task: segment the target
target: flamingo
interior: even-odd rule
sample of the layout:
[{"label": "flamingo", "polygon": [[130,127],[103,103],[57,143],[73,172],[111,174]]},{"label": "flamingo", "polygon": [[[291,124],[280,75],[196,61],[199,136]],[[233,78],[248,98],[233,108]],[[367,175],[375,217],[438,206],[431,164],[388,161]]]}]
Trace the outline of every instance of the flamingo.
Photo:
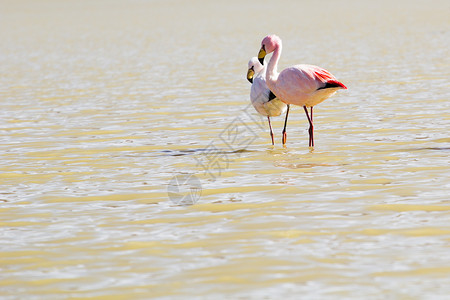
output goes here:
[{"label": "flamingo", "polygon": [[[277,68],[282,49],[282,43],[280,38],[275,35],[268,35],[261,41],[261,48],[258,55],[259,60],[263,65],[266,54],[273,53],[268,64],[266,74],[266,81],[268,88],[284,102],[287,104],[287,109],[283,133],[282,142],[284,146],[286,142],[286,127],[290,104],[298,105],[303,107],[309,123],[309,147],[314,147],[313,124],[313,106],[322,102],[334,94],[340,89],[348,89],[345,85],[336,79],[331,73],[324,69],[313,65],[300,64],[289,67],[278,73]],[[310,115],[308,112],[308,107],[310,107]]]},{"label": "flamingo", "polygon": [[256,111],[260,114],[267,117],[269,125],[272,144],[274,146],[274,137],[270,117],[273,116],[278,116],[286,111],[286,104],[276,97],[268,88],[266,84],[265,74],[266,68],[259,62],[257,57],[252,57],[248,63],[247,80],[252,83],[250,95],[251,102]]}]

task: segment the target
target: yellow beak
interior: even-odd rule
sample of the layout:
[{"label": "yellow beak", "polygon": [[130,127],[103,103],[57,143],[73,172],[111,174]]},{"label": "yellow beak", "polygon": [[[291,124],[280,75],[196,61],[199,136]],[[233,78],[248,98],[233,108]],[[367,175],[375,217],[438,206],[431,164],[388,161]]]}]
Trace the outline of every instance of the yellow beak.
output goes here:
[{"label": "yellow beak", "polygon": [[253,77],[255,72],[254,71],[253,67],[252,67],[248,70],[247,75],[247,80],[251,83],[253,83]]},{"label": "yellow beak", "polygon": [[264,45],[263,45],[260,50],[258,54],[258,59],[263,66],[264,64],[264,59],[266,55],[266,53]]}]

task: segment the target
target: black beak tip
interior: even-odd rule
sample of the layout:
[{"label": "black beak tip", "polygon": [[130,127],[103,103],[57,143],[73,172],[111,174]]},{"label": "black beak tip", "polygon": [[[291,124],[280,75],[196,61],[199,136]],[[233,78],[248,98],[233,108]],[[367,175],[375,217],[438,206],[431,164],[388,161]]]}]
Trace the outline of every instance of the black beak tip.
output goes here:
[{"label": "black beak tip", "polygon": [[252,85],[253,81],[253,78],[247,78],[247,79]]},{"label": "black beak tip", "polygon": [[263,65],[264,65],[264,58],[258,58],[259,62]]}]

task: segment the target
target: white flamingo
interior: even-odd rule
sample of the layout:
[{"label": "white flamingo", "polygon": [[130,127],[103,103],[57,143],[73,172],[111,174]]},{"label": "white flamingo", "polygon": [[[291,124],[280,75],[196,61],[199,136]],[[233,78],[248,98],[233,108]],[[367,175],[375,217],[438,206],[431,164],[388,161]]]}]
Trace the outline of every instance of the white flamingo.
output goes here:
[{"label": "white flamingo", "polygon": [[[277,72],[277,68],[282,49],[282,43],[280,38],[275,35],[268,35],[261,41],[261,48],[258,55],[259,62],[264,65],[264,57],[268,54],[273,52],[267,67],[266,76],[266,82],[269,89],[287,104],[287,109],[285,122],[283,132],[283,146],[286,142],[286,127],[290,104],[303,106],[310,125],[309,130],[309,146],[314,147],[313,129],[313,106],[317,105],[332,95],[340,89],[347,89],[345,85],[336,79],[331,73],[324,69],[316,66],[302,64],[289,67],[285,69],[280,73]],[[311,107],[309,115],[307,107]]]},{"label": "white flamingo", "polygon": [[278,116],[286,111],[287,106],[270,91],[267,86],[265,77],[266,69],[258,60],[256,57],[252,57],[248,63],[247,79],[252,83],[250,95],[251,102],[256,111],[260,114],[267,117],[269,125],[272,144],[274,146],[274,137],[270,117]]}]

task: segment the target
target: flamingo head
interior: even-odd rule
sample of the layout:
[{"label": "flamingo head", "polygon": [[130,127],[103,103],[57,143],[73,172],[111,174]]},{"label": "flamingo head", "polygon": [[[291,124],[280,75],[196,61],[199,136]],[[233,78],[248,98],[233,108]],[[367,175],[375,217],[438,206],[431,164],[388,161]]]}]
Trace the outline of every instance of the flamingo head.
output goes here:
[{"label": "flamingo head", "polygon": [[262,64],[259,62],[257,57],[253,57],[249,60],[248,65],[247,80],[251,83],[253,83],[253,77],[255,73],[258,73],[264,68]]},{"label": "flamingo head", "polygon": [[281,45],[281,40],[278,36],[274,35],[268,35],[262,40],[261,44],[261,48],[258,55],[258,59],[261,63],[263,66],[264,62],[264,58],[267,54],[272,52],[278,47]]}]

